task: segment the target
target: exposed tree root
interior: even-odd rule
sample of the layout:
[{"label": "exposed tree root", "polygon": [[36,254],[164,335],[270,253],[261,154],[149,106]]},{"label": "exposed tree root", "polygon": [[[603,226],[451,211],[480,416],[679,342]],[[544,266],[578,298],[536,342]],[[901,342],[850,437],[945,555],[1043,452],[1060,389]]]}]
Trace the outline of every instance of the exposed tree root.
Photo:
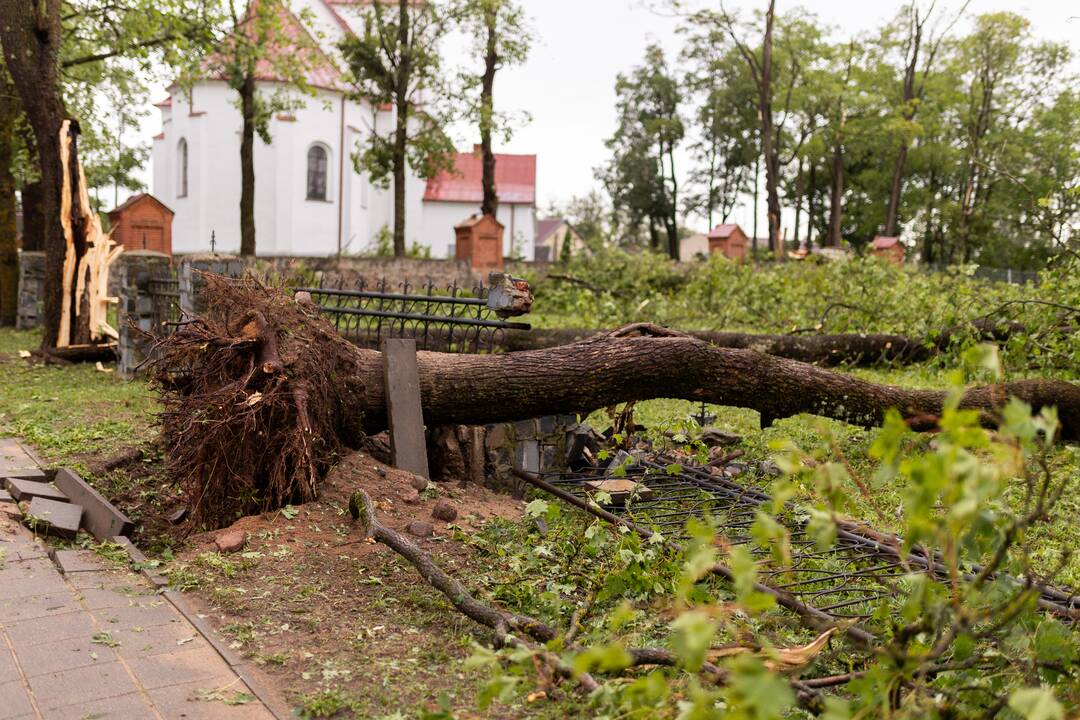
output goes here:
[{"label": "exposed tree root", "polygon": [[[211,314],[189,321],[155,344],[150,369],[163,394],[162,430],[171,470],[186,492],[195,523],[219,528],[237,517],[315,498],[320,480],[339,449],[360,447],[365,435],[386,430],[386,402],[381,353],[348,344],[312,305],[294,302],[286,293],[249,280],[233,281],[210,277],[207,290]],[[503,355],[467,355],[424,352],[417,354],[425,424],[477,425],[600,408],[627,401],[662,397],[679,398],[758,410],[763,424],[801,413],[811,413],[865,426],[879,425],[888,409],[896,408],[916,430],[935,428],[947,393],[880,385],[792,360],[743,349],[723,348],[655,326],[638,325],[571,345]],[[980,410],[984,424],[993,425],[1009,396],[1016,396],[1037,408],[1057,405],[1064,439],[1076,439],[1080,433],[1080,387],[1060,380],[1026,380],[971,389],[962,396],[961,407]]]}]

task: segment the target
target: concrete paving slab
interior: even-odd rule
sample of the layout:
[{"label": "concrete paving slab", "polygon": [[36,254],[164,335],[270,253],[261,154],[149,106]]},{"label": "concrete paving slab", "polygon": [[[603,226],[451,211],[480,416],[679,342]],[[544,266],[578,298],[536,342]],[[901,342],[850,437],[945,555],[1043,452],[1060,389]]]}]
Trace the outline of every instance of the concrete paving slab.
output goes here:
[{"label": "concrete paving slab", "polygon": [[7,478],[7,490],[16,501],[27,502],[34,498],[43,498],[67,503],[69,499],[66,494],[50,483],[21,478]]},{"label": "concrete paving slab", "polygon": [[0,644],[0,683],[7,682],[14,678],[18,678],[18,672],[14,657],[11,652],[6,646],[6,644]]},{"label": "concrete paving slab", "polygon": [[81,506],[40,497],[33,497],[23,522],[36,532],[73,540],[77,535],[83,510]]},{"label": "concrete paving slab", "polygon": [[140,579],[127,571],[122,572],[99,569],[100,570],[75,573],[67,577],[67,581],[78,590],[93,589],[110,589],[120,592],[130,591],[140,586]]},{"label": "concrete paving slab", "polygon": [[18,648],[19,664],[27,678],[51,672],[59,672],[117,660],[111,647],[93,642],[92,635],[83,635],[51,642],[24,646]]},{"label": "concrete paving slab", "polygon": [[158,717],[151,708],[148,700],[139,693],[133,692],[129,694],[104,699],[91,701],[54,709],[43,710],[42,715],[43,720],[139,720]]},{"label": "concrete paving slab", "polygon": [[18,655],[25,648],[71,638],[91,636],[99,631],[88,612],[71,612],[10,623],[3,626]]},{"label": "concrete paving slab", "polygon": [[141,657],[133,657],[126,660],[138,681],[147,689],[155,689],[180,684],[204,681],[212,678],[231,677],[235,678],[235,674],[216,652],[207,648]]},{"label": "concrete paving slab", "polygon": [[88,588],[79,591],[79,596],[88,609],[94,611],[109,608],[127,607],[159,599],[159,594],[148,592],[144,592],[139,588],[127,588],[125,592],[117,589]]},{"label": "concrete paving slab", "polygon": [[78,611],[81,606],[68,589],[61,591],[27,597],[23,597],[0,600],[0,618],[5,623],[14,623],[19,621],[39,618]]},{"label": "concrete paving slab", "polygon": [[34,717],[34,708],[23,684],[21,679],[12,681],[0,681],[0,720],[11,720],[24,717]]},{"label": "concrete paving slab", "polygon": [[122,643],[116,649],[122,658],[145,657],[155,655],[213,648],[196,630],[186,623],[169,623],[171,624],[145,628],[121,628],[111,634]]},{"label": "concrete paving slab", "polygon": [[134,526],[131,520],[122,513],[105,498],[87,483],[76,473],[68,468],[61,468],[57,472],[53,482],[72,502],[81,505],[84,509],[82,523],[86,530],[99,540],[105,540],[117,536],[126,536],[130,534]]},{"label": "concrete paving slab", "polygon": [[124,606],[102,609],[94,614],[107,629],[122,628],[147,628],[165,625],[172,623],[187,624],[180,615],[169,606],[159,597],[154,604],[146,603],[133,606]]},{"label": "concrete paving slab", "polygon": [[243,683],[235,682],[227,676],[197,682],[178,685],[170,687],[150,690],[149,695],[161,714],[168,718],[182,718],[186,720],[273,720],[273,715],[263,706],[257,702],[237,705],[228,705],[220,700],[204,700],[199,698],[218,697],[235,697],[236,693],[245,693],[250,691]]},{"label": "concrete paving slab", "polygon": [[0,490],[0,503],[11,503],[15,501],[12,495],[6,490]]},{"label": "concrete paving slab", "polygon": [[0,569],[0,601],[21,597],[27,597],[64,591],[68,589],[48,558],[40,558],[16,562],[5,563],[4,569]]},{"label": "concrete paving slab", "polygon": [[101,567],[94,553],[83,550],[54,550],[49,553],[60,571],[66,575],[77,572],[96,571]]},{"label": "concrete paving slab", "polygon": [[45,710],[71,706],[97,700],[129,694],[136,689],[125,667],[118,660],[75,669],[38,675],[27,679],[39,709]]}]

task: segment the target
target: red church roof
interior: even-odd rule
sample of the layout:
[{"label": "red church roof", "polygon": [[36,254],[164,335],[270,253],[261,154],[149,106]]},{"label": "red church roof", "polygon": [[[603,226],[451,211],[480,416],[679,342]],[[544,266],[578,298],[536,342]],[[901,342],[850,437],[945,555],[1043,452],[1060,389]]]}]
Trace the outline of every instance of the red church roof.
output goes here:
[{"label": "red church roof", "polygon": [[[455,154],[453,173],[444,171],[428,181],[423,200],[428,201],[480,203],[483,199],[482,184],[482,161],[478,151]],[[495,177],[497,197],[501,203],[531,204],[535,202],[536,171],[536,155],[498,154],[494,156],[496,161]]]}]

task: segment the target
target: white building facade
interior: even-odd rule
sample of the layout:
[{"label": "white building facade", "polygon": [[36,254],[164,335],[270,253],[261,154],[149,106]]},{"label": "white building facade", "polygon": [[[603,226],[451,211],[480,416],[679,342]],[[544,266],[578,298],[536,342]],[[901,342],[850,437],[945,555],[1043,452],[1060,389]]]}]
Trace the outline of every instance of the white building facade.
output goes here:
[{"label": "white building facade", "polygon": [[[393,187],[377,187],[366,174],[355,171],[352,155],[377,130],[393,127],[393,110],[375,110],[368,104],[347,99],[335,70],[323,70],[309,80],[317,88],[315,97],[296,96],[304,105],[270,119],[270,144],[256,136],[254,143],[256,248],[259,255],[319,256],[360,253],[372,248],[380,231],[393,227]],[[172,231],[174,253],[206,252],[213,248],[220,253],[240,251],[241,139],[242,121],[235,92],[222,80],[205,79],[187,91],[172,87],[169,98],[159,104],[163,129],[153,142],[153,194],[175,212]],[[406,193],[406,244],[430,247],[433,258],[453,255],[453,226],[479,209],[479,203],[425,202],[429,183],[409,172]],[[317,0],[299,0],[310,18],[331,69],[340,64],[335,45],[354,27],[362,28],[359,8]],[[535,221],[535,200],[527,208],[498,217],[507,227],[507,254],[511,249],[510,228],[531,227]],[[268,94],[288,89],[270,78],[258,82],[260,92]],[[533,233],[517,237],[531,260]]]}]

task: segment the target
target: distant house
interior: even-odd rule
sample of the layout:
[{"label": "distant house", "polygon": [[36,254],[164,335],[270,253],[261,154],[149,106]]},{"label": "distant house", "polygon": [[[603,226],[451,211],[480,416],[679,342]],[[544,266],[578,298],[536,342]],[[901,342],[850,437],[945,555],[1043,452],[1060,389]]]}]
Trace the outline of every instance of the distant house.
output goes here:
[{"label": "distant house", "polygon": [[730,259],[740,260],[745,258],[748,252],[748,238],[739,225],[732,223],[724,223],[718,225],[709,232],[707,236],[710,254],[721,253]]},{"label": "distant house", "polygon": [[710,250],[708,235],[705,233],[696,233],[681,240],[679,248],[679,261],[685,263],[707,258]]},{"label": "distant house", "polygon": [[[431,247],[433,257],[454,257],[455,227],[478,211],[482,200],[482,161],[478,144],[472,152],[458,153],[454,156],[454,167],[452,171],[443,171],[428,181],[423,197],[422,243]],[[536,227],[536,155],[520,155],[496,153],[495,181],[498,198],[497,219],[505,228],[503,253],[508,257],[516,253],[532,261]]]},{"label": "distant house", "polygon": [[582,237],[564,217],[539,219],[536,225],[537,229],[534,244],[534,259],[540,261],[559,261],[562,257],[568,242],[570,256],[575,255],[582,251],[585,247]]},{"label": "distant house", "polygon": [[172,256],[172,227],[174,212],[151,194],[140,193],[130,197],[118,207],[108,213],[111,229],[111,238],[127,250],[150,250]]},{"label": "distant house", "polygon": [[873,256],[880,257],[898,265],[904,263],[905,253],[905,249],[898,237],[888,236],[876,236],[871,243],[871,253]]}]

